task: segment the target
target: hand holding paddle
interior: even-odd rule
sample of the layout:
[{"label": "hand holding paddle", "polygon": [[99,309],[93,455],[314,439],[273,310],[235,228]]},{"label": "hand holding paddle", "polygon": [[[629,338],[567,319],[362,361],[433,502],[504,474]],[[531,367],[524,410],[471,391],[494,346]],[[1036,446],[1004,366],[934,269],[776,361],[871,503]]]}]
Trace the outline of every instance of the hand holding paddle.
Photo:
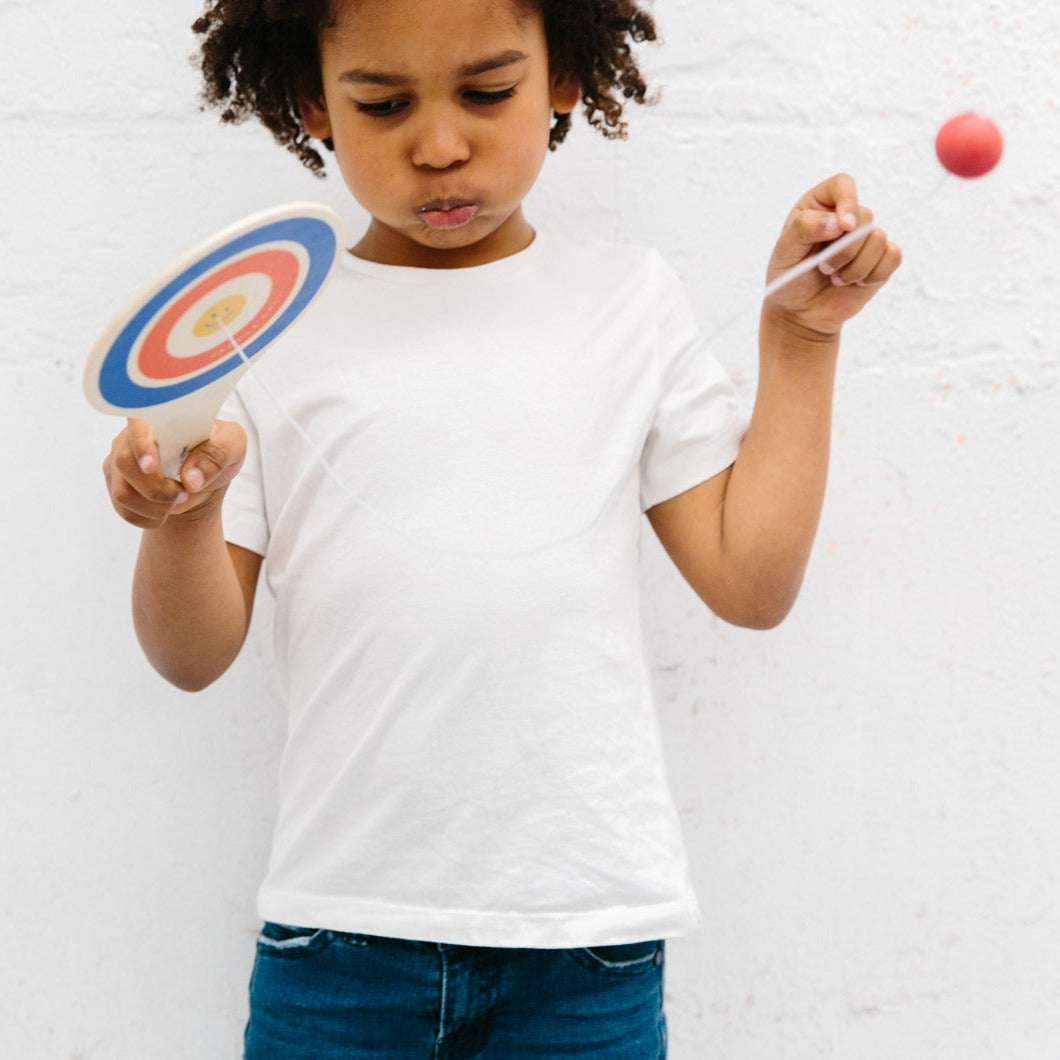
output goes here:
[{"label": "hand holding paddle", "polygon": [[111,450],[103,464],[103,470],[112,504],[119,515],[127,522],[142,529],[155,529],[171,518],[194,512],[199,515],[205,507],[219,504],[226,488],[242,466],[246,448],[246,436],[240,424],[217,420],[209,438],[191,451],[180,470],[179,479],[164,475],[153,426],[144,419],[130,419],[126,428],[114,439]]}]

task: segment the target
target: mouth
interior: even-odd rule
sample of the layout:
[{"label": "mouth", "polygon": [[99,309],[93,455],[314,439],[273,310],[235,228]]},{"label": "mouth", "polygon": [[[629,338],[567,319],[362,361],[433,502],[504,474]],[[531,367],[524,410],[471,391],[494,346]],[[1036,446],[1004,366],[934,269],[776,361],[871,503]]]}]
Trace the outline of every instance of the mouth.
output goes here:
[{"label": "mouth", "polygon": [[418,217],[429,227],[435,229],[455,229],[463,227],[475,217],[479,210],[478,204],[449,200],[439,200],[427,204],[418,210]]}]

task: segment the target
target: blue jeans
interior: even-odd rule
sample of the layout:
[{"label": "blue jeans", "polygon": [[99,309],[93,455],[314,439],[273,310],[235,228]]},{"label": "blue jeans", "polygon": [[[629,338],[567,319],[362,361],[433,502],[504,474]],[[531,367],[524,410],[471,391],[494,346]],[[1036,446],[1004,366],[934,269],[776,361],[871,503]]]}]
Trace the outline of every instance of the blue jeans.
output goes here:
[{"label": "blue jeans", "polygon": [[260,937],[250,987],[250,1016],[245,1035],[245,1060],[471,1060],[594,1058],[598,1060],[655,1060],[666,1056],[666,1025],[663,1010],[664,943],[658,941],[569,950],[501,949],[427,943],[266,923]]}]

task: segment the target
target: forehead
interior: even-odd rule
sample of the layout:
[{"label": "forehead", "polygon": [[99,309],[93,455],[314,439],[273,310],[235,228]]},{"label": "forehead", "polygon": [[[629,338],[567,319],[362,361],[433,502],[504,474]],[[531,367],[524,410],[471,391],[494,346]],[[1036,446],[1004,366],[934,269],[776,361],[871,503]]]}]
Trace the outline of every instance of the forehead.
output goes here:
[{"label": "forehead", "polygon": [[439,72],[474,64],[481,56],[516,49],[533,53],[545,46],[543,19],[531,0],[333,0],[330,20],[321,30],[320,45],[325,65],[330,55],[346,60],[355,58],[360,66],[377,64],[389,70]]}]

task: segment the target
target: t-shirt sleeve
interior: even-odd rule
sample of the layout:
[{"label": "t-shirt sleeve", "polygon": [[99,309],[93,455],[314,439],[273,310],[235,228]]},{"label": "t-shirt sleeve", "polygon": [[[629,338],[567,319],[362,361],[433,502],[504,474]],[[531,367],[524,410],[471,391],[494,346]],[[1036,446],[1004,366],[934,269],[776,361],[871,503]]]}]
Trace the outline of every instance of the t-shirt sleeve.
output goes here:
[{"label": "t-shirt sleeve", "polygon": [[251,416],[237,388],[227,398],[220,413],[220,418],[238,422],[244,427],[247,437],[247,450],[243,465],[239,473],[229,486],[222,506],[222,522],[226,541],[265,556],[270,536],[265,505],[261,456],[258,434]]},{"label": "t-shirt sleeve", "polygon": [[723,471],[734,462],[747,426],[747,416],[739,407],[730,375],[708,350],[678,275],[660,256],[653,256],[655,290],[658,382],[658,401],[641,455],[641,505],[644,510],[677,495]]}]

